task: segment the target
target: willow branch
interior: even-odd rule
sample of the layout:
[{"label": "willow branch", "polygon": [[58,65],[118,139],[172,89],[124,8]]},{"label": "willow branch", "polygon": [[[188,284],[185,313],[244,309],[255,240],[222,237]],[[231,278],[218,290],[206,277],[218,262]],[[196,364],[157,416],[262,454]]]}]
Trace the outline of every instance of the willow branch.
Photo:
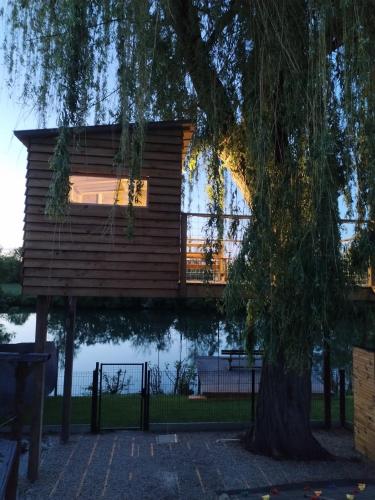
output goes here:
[{"label": "willow branch", "polygon": [[222,146],[221,158],[225,165],[230,171],[233,179],[249,204],[251,199],[250,191],[246,181],[246,169],[245,158],[239,161],[237,154],[235,160],[231,152],[232,145],[231,134],[238,126],[236,122],[232,104],[218,75],[216,70],[212,65],[209,53],[209,46],[202,40],[200,27],[198,10],[193,4],[192,0],[165,0],[166,13],[177,36],[178,46],[196,91],[199,105],[206,115],[211,128],[211,132],[215,133]]},{"label": "willow branch", "polygon": [[172,26],[177,36],[178,46],[185,63],[188,72],[191,78],[198,97],[199,105],[207,115],[209,123],[214,123],[219,124],[221,130],[224,131],[229,127],[234,124],[234,116],[230,100],[223,85],[218,76],[216,71],[211,62],[207,47],[201,36],[198,12],[191,0],[166,0],[166,11]]}]

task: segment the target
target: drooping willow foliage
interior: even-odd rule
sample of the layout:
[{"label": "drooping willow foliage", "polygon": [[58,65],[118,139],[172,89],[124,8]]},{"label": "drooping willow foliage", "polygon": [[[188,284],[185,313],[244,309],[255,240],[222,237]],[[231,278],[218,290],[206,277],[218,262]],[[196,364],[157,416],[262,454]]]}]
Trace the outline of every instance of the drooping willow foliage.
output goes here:
[{"label": "drooping willow foliage", "polygon": [[[209,176],[212,196],[212,211],[219,214],[222,209],[221,169],[224,164],[229,169],[251,207],[252,221],[248,228],[241,253],[232,270],[226,297],[229,309],[245,304],[248,312],[249,344],[261,342],[270,358],[279,356],[290,367],[307,367],[314,338],[328,336],[340,317],[351,274],[374,260],[374,239],[373,235],[375,171],[375,82],[373,64],[375,57],[375,11],[372,0],[49,0],[9,0],[3,16],[7,26],[4,44],[11,88],[22,81],[21,91],[24,98],[33,102],[44,122],[54,109],[62,130],[51,166],[54,171],[49,203],[50,214],[59,215],[65,213],[69,188],[69,160],[63,143],[85,123],[118,122],[123,126],[121,147],[114,161],[120,173],[125,164],[131,180],[130,199],[134,195],[139,177],[145,124],[148,120],[189,118],[197,123],[196,149],[210,147]],[[352,252],[343,255],[340,243],[341,219],[344,215],[356,219]],[[135,123],[130,135],[128,124]]]}]

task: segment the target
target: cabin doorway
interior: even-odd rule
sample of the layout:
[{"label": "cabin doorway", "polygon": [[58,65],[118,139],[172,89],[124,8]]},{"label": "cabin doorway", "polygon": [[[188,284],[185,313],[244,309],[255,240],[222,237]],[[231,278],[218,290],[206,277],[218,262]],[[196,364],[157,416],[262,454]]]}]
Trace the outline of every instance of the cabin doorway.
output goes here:
[{"label": "cabin doorway", "polygon": [[97,420],[96,431],[120,429],[145,429],[146,392],[147,363],[101,363],[97,372],[97,402],[95,400],[95,384],[93,384],[93,407],[97,404]]}]

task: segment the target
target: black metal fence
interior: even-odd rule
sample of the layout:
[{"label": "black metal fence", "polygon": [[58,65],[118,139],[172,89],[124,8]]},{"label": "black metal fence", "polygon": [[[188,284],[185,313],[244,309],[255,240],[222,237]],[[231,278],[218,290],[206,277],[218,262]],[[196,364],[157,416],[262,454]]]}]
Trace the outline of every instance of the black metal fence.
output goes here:
[{"label": "black metal fence", "polygon": [[[163,371],[153,368],[150,372],[149,392],[150,422],[154,423],[175,422],[243,422],[253,421],[255,417],[256,403],[260,385],[261,370],[256,368],[244,370],[236,369],[224,371],[201,371],[197,372],[181,371]],[[333,423],[339,423],[344,426],[348,421],[352,422],[352,399],[345,376],[345,370],[333,370],[331,388],[328,399],[324,385],[318,376],[312,376],[311,420],[323,422],[328,427]],[[327,399],[330,406],[327,413]]]},{"label": "black metal fence", "polygon": [[[91,428],[94,433],[102,428],[138,428],[147,429],[149,424],[227,422],[245,423],[254,420],[260,380],[260,370],[256,368],[243,370],[237,369],[222,371],[198,371],[193,367],[182,365],[176,369],[167,369],[161,370],[157,367],[148,368],[144,365],[98,365],[93,373],[83,372],[73,375],[73,423],[91,423]],[[323,423],[328,427],[332,424],[345,425],[352,422],[353,408],[353,400],[344,370],[332,370],[331,389],[328,395],[324,390],[324,384],[318,374],[312,377],[311,420]]]},{"label": "black metal fence", "polygon": [[[92,392],[92,384],[93,380],[92,371],[73,371],[72,388],[72,397],[91,396]],[[55,396],[62,396],[63,392],[64,383],[63,372],[59,372],[56,387],[52,395]]]},{"label": "black metal fence", "polygon": [[[98,387],[97,397],[98,405],[96,414],[97,422],[96,426],[98,430],[104,429],[123,428],[144,428],[144,409],[146,398],[146,390],[147,384],[146,379],[147,367],[147,363],[134,363],[112,364],[105,364],[97,365],[93,375],[93,388]],[[95,427],[94,418],[92,418],[91,428]],[[93,400],[95,400],[95,390],[93,390]]]},{"label": "black metal fence", "polygon": [[197,371],[183,370],[170,370],[164,371],[154,368],[149,371],[149,417],[151,423],[181,423],[204,422],[248,422],[254,418],[255,412],[256,397],[259,385],[260,372],[254,369],[240,372],[235,370],[226,373],[221,371],[200,371],[198,375]]}]

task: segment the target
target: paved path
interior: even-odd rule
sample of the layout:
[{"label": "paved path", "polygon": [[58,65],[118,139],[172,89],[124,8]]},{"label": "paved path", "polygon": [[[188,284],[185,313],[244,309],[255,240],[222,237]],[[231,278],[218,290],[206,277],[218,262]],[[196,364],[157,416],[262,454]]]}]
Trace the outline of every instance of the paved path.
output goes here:
[{"label": "paved path", "polygon": [[[309,462],[276,461],[246,452],[236,440],[236,434],[225,432],[217,433],[207,432],[160,436],[150,433],[124,431],[99,435],[75,435],[69,445],[61,445],[55,437],[49,438],[49,445],[43,456],[40,479],[33,485],[28,484],[24,478],[20,482],[20,498],[41,500],[50,498],[68,500],[76,498],[85,499],[130,499],[143,500],[176,499],[187,500],[219,498],[226,491],[262,487],[268,492],[270,485],[289,483],[339,479],[359,480],[370,477],[375,478],[375,465],[361,460],[353,450],[351,433],[339,431],[329,433],[319,432],[315,434],[330,451],[341,457],[337,460],[326,462]],[[231,500],[237,496],[230,495]]]}]

